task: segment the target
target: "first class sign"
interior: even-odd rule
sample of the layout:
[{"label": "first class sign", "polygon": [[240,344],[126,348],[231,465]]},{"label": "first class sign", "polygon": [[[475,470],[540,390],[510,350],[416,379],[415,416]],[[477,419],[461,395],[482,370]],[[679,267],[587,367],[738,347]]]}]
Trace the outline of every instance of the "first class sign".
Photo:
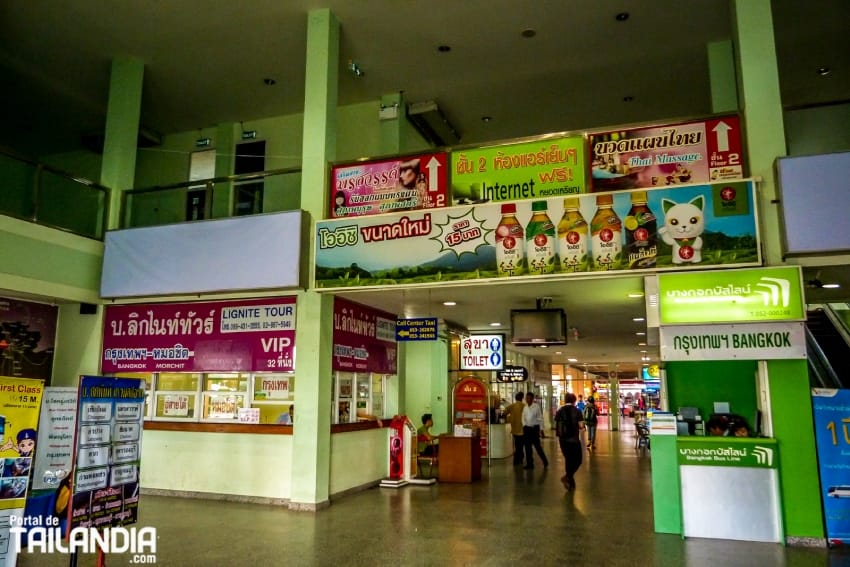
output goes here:
[{"label": "first class sign", "polygon": [[504,369],[504,335],[498,334],[494,335],[474,335],[462,338],[460,346],[460,370],[486,371],[499,370]]}]

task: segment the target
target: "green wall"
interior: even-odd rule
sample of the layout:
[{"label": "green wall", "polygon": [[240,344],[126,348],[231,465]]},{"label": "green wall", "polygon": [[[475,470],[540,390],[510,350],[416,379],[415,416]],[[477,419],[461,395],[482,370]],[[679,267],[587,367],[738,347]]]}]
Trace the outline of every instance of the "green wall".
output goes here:
[{"label": "green wall", "polygon": [[404,380],[404,385],[402,410],[418,428],[421,424],[421,415],[428,412],[433,413],[434,425],[432,432],[437,433],[449,433],[451,392],[448,384],[447,353],[447,343],[442,339],[438,341],[420,341],[404,343],[404,366],[400,373]]},{"label": "green wall", "polygon": [[779,442],[779,450],[782,502],[786,536],[824,538],[821,502],[810,389],[806,360],[774,360],[767,363],[774,436]]},{"label": "green wall", "polygon": [[685,362],[667,362],[665,365],[667,380],[670,411],[675,413],[679,407],[698,407],[704,421],[713,411],[713,402],[729,402],[732,413],[741,415],[747,419],[751,427],[755,427],[755,418],[757,407],[756,381],[755,376],[757,366],[755,361],[687,361]]}]

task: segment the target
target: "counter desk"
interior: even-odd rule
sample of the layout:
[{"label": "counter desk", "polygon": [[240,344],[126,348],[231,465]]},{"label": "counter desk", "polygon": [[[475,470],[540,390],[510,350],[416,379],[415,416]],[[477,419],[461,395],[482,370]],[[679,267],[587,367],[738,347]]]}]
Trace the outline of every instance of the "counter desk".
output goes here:
[{"label": "counter desk", "polygon": [[440,482],[470,482],[481,479],[481,458],[480,439],[478,435],[466,437],[459,437],[442,434],[439,438],[439,445],[438,478]]}]

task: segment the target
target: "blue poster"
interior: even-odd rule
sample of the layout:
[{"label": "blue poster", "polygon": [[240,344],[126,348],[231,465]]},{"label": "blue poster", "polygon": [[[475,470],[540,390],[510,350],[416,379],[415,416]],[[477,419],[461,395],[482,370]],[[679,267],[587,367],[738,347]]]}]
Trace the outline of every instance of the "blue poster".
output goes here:
[{"label": "blue poster", "polygon": [[826,525],[827,537],[830,544],[850,544],[850,390],[816,389],[812,391],[816,436],[822,495]]}]

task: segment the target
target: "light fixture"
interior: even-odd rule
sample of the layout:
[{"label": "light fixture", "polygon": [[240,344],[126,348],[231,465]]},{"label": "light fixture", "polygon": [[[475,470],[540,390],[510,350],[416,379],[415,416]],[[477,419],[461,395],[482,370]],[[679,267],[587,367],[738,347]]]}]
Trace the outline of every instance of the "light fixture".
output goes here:
[{"label": "light fixture", "polygon": [[488,123],[493,120],[492,116],[486,115],[485,115],[481,117],[482,122],[487,123]]},{"label": "light fixture", "polygon": [[437,47],[438,52],[442,53],[446,53],[451,51],[452,47],[446,44],[442,44]]},{"label": "light fixture", "polygon": [[529,28],[522,30],[521,35],[524,38],[529,39],[535,37],[537,32],[533,29]]},{"label": "light fixture", "polygon": [[268,86],[272,86],[276,84],[276,80],[273,78],[268,77],[263,79],[263,81],[264,85]]},{"label": "light fixture", "polygon": [[623,101],[627,103],[633,102],[634,101],[634,97],[630,95],[627,95],[623,97]]},{"label": "light fixture", "polygon": [[640,342],[639,341],[638,346],[647,346],[647,343],[645,342]]},{"label": "light fixture", "polygon": [[644,332],[635,332],[636,336],[646,336],[646,333]]},{"label": "light fixture", "polygon": [[831,283],[827,284],[823,284],[822,287],[824,289],[835,289],[840,288],[840,284],[836,283]]},{"label": "light fixture", "polygon": [[562,353],[562,351],[555,351],[556,356],[557,355],[561,355]]},{"label": "light fixture", "polygon": [[357,63],[352,60],[349,60],[348,67],[349,71],[356,77],[360,77],[364,74],[362,70]]},{"label": "light fixture", "polygon": [[643,317],[636,317],[632,319],[635,322],[641,322],[645,321],[645,318]]},{"label": "light fixture", "polygon": [[832,70],[828,67],[823,66],[825,67],[819,67],[816,71],[817,74],[821,76],[826,76],[830,74]]},{"label": "light fixture", "polygon": [[500,327],[501,325],[501,323],[499,322],[492,322],[488,325],[491,327]]},{"label": "light fixture", "polygon": [[644,297],[644,293],[642,292],[630,292],[628,295],[629,298],[640,298]]},{"label": "light fixture", "polygon": [[456,302],[454,301],[444,301],[442,304],[445,306],[456,306]]},{"label": "light fixture", "polygon": [[568,358],[567,361],[570,362],[574,363],[578,361],[576,358]]},{"label": "light fixture", "polygon": [[619,22],[623,22],[629,19],[630,15],[629,12],[621,12],[615,15],[615,20]]},{"label": "light fixture", "polygon": [[539,348],[544,349],[548,348],[548,345],[539,345]]}]

